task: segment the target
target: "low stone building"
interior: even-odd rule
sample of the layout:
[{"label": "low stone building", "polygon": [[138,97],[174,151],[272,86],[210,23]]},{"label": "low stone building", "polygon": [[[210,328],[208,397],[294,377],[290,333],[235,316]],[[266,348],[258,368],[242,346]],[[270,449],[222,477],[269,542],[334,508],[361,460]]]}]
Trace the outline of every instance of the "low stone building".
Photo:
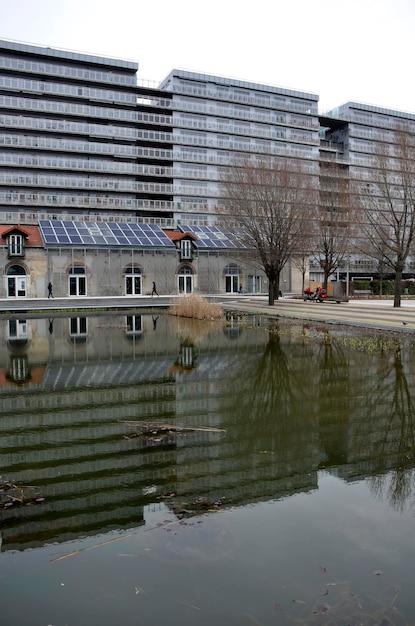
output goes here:
[{"label": "low stone building", "polygon": [[0,225],[0,244],[1,266],[3,270],[3,278],[0,282],[0,298],[11,298],[44,297],[46,293],[45,277],[47,273],[47,259],[40,231],[37,226],[22,226]]},{"label": "low stone building", "polygon": [[38,226],[0,226],[0,238],[4,275],[0,290],[0,298],[42,298],[48,296],[48,283],[52,284],[54,297],[113,297],[151,295],[154,282],[158,295],[185,294],[196,292],[207,294],[247,292],[252,293],[267,293],[268,285],[265,275],[258,267],[253,250],[245,244],[239,233],[217,227],[199,226],[184,226],[176,230],[165,231],[155,225],[130,223],[41,220]]}]

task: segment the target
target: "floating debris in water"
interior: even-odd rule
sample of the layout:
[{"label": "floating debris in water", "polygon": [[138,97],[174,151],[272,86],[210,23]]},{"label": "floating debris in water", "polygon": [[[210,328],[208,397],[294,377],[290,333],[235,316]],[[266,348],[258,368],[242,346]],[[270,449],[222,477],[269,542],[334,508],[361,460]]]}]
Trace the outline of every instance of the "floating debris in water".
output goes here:
[{"label": "floating debris in water", "polygon": [[7,509],[24,506],[42,504],[46,499],[38,493],[36,487],[32,485],[17,485],[11,481],[0,478],[0,509]]},{"label": "floating debris in water", "polygon": [[199,515],[202,513],[215,513],[221,510],[224,504],[223,499],[214,500],[201,496],[189,502],[188,501],[182,502],[173,501],[170,505],[173,512],[179,520]]}]

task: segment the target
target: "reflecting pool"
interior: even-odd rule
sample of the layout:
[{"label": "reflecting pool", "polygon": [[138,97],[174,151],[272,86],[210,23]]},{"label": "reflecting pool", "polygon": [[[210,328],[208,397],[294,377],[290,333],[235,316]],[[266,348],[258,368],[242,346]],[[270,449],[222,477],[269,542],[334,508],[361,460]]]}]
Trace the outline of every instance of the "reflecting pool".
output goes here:
[{"label": "reflecting pool", "polygon": [[225,625],[336,624],[403,625],[415,622],[415,600],[412,593],[415,556],[414,482],[415,452],[414,406],[415,344],[410,335],[380,334],[357,329],[234,316],[219,324],[136,313],[47,318],[0,319],[0,528],[1,626]]}]

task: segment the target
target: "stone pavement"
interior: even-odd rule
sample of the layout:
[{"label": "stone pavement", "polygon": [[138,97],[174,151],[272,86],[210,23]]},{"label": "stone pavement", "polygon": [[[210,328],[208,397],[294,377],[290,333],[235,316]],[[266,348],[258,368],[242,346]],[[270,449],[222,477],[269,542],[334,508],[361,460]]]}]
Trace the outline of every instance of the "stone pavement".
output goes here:
[{"label": "stone pavement", "polygon": [[244,296],[233,300],[229,299],[221,303],[225,310],[251,314],[265,315],[271,318],[284,317],[331,324],[341,324],[387,330],[415,332],[415,300],[402,300],[402,308],[393,308],[393,300],[352,300],[338,304],[333,302],[316,303],[299,299],[283,298],[276,301],[275,305],[270,307],[267,303],[267,298]]},{"label": "stone pavement", "polygon": [[152,297],[148,296],[131,297],[127,296],[103,297],[70,297],[38,298],[34,299],[26,298],[16,298],[0,299],[0,315],[5,314],[19,314],[20,312],[31,313],[39,313],[53,311],[70,311],[88,310],[92,311],[100,309],[109,310],[121,310],[143,308],[167,307],[171,305],[177,297],[165,296],[161,295]]}]

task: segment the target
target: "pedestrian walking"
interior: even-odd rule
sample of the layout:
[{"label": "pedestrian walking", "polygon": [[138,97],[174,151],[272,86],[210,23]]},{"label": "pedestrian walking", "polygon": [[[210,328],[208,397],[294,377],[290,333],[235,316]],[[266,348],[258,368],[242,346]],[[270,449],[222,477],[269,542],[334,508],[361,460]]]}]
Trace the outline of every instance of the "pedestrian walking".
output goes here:
[{"label": "pedestrian walking", "polygon": [[48,298],[54,297],[53,294],[53,287],[51,282],[49,282],[48,285]]},{"label": "pedestrian walking", "polygon": [[154,294],[158,296],[159,296],[159,295],[156,289],[156,284],[153,280],[152,287],[152,291],[151,295],[153,296]]}]

